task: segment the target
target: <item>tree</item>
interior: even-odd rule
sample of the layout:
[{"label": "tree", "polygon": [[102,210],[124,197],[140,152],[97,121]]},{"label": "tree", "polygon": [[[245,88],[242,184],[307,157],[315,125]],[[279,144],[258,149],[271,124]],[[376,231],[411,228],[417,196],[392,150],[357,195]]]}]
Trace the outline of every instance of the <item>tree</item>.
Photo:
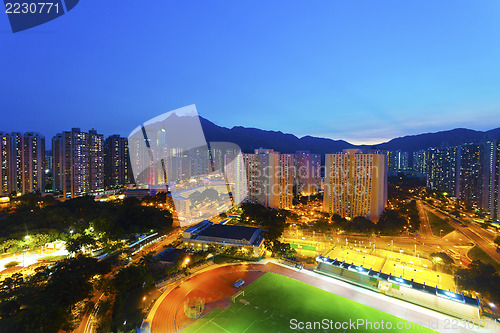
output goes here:
[{"label": "tree", "polygon": [[143,265],[148,266],[152,265],[152,264],[157,262],[157,260],[153,251],[150,251],[146,253],[142,255],[143,256],[139,259],[139,263]]},{"label": "tree", "polygon": [[0,314],[4,317],[10,317],[16,315],[19,310],[21,306],[21,305],[18,301],[14,299],[9,299],[11,300],[5,300],[0,303]]},{"label": "tree", "polygon": [[296,255],[296,250],[291,248],[290,244],[288,243],[284,243],[277,241],[275,241],[270,249],[273,254],[273,255],[281,257],[295,257]]},{"label": "tree", "polygon": [[372,221],[368,219],[363,216],[359,216],[354,218],[351,224],[351,230],[362,233],[373,233],[376,228],[376,225]]},{"label": "tree", "polygon": [[9,292],[17,294],[17,300],[24,308],[16,317],[16,332],[56,332],[61,329],[72,330],[79,321],[79,309],[92,294],[93,288],[92,276],[105,273],[110,269],[93,258],[82,256],[75,258],[62,260],[50,268],[42,268],[37,270],[35,274],[23,280],[15,279],[3,282],[17,287]]},{"label": "tree", "polygon": [[140,287],[144,284],[150,284],[154,282],[151,270],[142,264],[133,264],[126,267],[121,268],[115,275],[111,283],[111,287],[110,291],[116,294],[124,293],[126,292]]},{"label": "tree", "polygon": [[20,263],[17,261],[12,261],[4,265],[5,268],[8,268],[17,266]]},{"label": "tree", "polygon": [[439,258],[444,262],[442,263],[447,264],[449,265],[454,263],[454,261],[449,255],[444,252],[433,252],[432,254],[431,252],[431,257],[435,258]]},{"label": "tree", "polygon": [[78,253],[84,248],[91,250],[95,249],[97,244],[96,240],[89,235],[83,234],[85,235],[80,235],[70,239],[66,242],[66,248],[69,253]]},{"label": "tree", "polygon": [[319,218],[321,219],[316,220],[313,225],[312,228],[315,232],[324,233],[325,233],[331,230],[334,227],[329,223],[328,219],[323,218]]},{"label": "tree", "polygon": [[377,224],[377,228],[383,233],[391,235],[397,234],[403,231],[405,225],[407,225],[407,221],[403,218],[400,215],[396,210],[385,209],[382,213]]},{"label": "tree", "polygon": [[457,270],[455,275],[457,279],[457,283],[460,288],[464,290],[473,290],[479,293],[497,303],[500,303],[500,276],[493,266],[490,264],[486,264],[478,260],[474,260],[466,269],[462,268]]}]

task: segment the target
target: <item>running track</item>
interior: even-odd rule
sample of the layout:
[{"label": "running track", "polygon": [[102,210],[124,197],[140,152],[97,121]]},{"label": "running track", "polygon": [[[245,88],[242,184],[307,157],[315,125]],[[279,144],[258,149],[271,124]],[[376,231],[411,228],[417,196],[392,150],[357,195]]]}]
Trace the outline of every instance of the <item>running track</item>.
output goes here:
[{"label": "running track", "polygon": [[426,326],[433,324],[433,329],[440,332],[500,332],[500,324],[495,328],[491,322],[490,328],[478,327],[471,329],[459,328],[445,329],[445,322],[453,319],[449,316],[396,299],[328,277],[305,270],[299,271],[270,262],[265,264],[241,264],[221,266],[202,272],[181,283],[166,295],[158,300],[159,304],[153,308],[152,320],[152,333],[162,333],[179,332],[183,325],[177,323],[176,314],[183,312],[182,303],[186,296],[200,284],[228,274],[237,273],[245,274],[249,272],[272,272],[284,275],[317,287],[327,291],[404,319],[413,322],[422,323]]}]

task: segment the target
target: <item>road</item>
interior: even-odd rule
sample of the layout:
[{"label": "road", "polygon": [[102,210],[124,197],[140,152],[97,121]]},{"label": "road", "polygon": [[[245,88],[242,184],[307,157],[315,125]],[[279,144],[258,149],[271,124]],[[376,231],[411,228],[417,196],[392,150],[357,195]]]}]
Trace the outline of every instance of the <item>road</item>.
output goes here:
[{"label": "road", "polygon": [[420,232],[419,236],[422,238],[435,238],[435,236],[433,235],[429,220],[422,203],[421,200],[417,200],[417,206],[419,211],[419,215],[421,222],[421,224],[419,232]]},{"label": "road", "polygon": [[[320,288],[324,290],[404,319],[412,322],[436,325],[433,328],[441,332],[451,332],[451,329],[445,329],[445,322],[452,320],[449,316],[393,298],[325,276],[306,270],[298,271],[267,261],[267,264],[240,264],[220,266],[199,273],[180,283],[168,292],[164,293],[159,299],[148,316],[150,320],[152,333],[162,333],[179,332],[183,327],[178,327],[176,317],[182,307],[181,305],[186,296],[198,287],[206,282],[229,274],[259,271],[264,272],[272,272],[284,275]],[[479,327],[474,327],[473,329],[457,328],[452,329],[454,333],[465,332],[495,332],[492,330]]]},{"label": "road", "polygon": [[497,262],[500,264],[500,254],[496,250],[496,246],[492,241],[488,232],[473,223],[469,223],[466,227],[461,227],[462,221],[458,220],[450,215],[446,214],[441,211],[427,205],[426,204],[426,208],[441,218],[450,218],[459,222],[454,225],[450,224],[472,241]]},{"label": "road", "polygon": [[[145,247],[137,253],[132,257],[132,262],[138,261],[142,256],[144,254],[151,251],[156,255],[165,249],[165,246],[175,241],[179,234],[179,230],[176,229],[169,234],[164,238],[162,240]],[[93,312],[89,315],[83,317],[79,326],[73,333],[92,333],[94,330],[94,324],[96,323],[94,319],[95,316],[98,312],[98,301],[103,297],[103,293],[99,291],[94,294],[92,301],[96,304]],[[107,279],[123,266],[118,267],[113,267],[111,272],[106,275]]]},{"label": "road", "polygon": [[49,256],[66,256],[69,254],[64,247],[63,249],[58,250],[49,252],[47,251],[44,253],[40,253],[40,250],[36,251],[26,252],[25,254],[19,253],[9,257],[5,257],[0,260],[0,270],[3,270],[5,264],[9,263],[13,261],[17,261],[19,266],[26,267],[37,263],[39,259]]}]

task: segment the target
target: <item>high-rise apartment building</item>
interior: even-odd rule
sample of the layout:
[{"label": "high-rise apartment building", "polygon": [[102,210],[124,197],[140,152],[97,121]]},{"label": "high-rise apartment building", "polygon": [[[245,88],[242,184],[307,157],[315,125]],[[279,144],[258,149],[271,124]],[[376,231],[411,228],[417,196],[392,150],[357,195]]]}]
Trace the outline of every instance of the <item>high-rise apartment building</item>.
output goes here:
[{"label": "high-rise apartment building", "polygon": [[482,205],[484,175],[485,171],[484,166],[485,158],[484,145],[480,144],[465,144],[460,147],[460,158],[458,196],[459,200],[469,206],[478,208]]},{"label": "high-rise apartment building", "polygon": [[245,158],[244,155],[239,156],[238,154],[233,153],[229,153],[224,156],[224,174],[231,193],[233,204],[238,204],[244,201],[247,197],[248,192],[249,188],[247,181],[247,171],[246,166],[252,158]]},{"label": "high-rise apartment building", "polygon": [[294,163],[293,155],[289,154],[280,154],[271,149],[256,149],[254,154],[244,154],[243,158],[247,181],[248,191],[247,201],[261,204],[267,207],[284,209],[291,208],[293,196],[293,175]]},{"label": "high-rise apartment building", "polygon": [[113,188],[130,183],[130,167],[128,143],[127,139],[116,134],[110,136],[105,140],[104,149],[105,182],[105,188]]},{"label": "high-rise apartment building", "polygon": [[22,186],[23,188],[22,179],[23,155],[23,142],[22,133],[18,132],[14,132],[10,134],[11,144],[11,164],[10,168],[11,174],[11,191],[18,193],[22,193]]},{"label": "high-rise apartment building", "polygon": [[395,173],[399,171],[403,171],[408,169],[408,152],[400,151],[402,150],[398,150],[396,151],[390,151],[387,153],[388,157],[388,170],[393,173]]},{"label": "high-rise apartment building", "polygon": [[104,167],[105,166],[104,159],[104,139],[102,134],[98,134],[96,130],[93,129],[89,131],[89,173],[89,186],[90,192],[96,192],[104,189],[104,180],[105,176]]},{"label": "high-rise apartment building", "polygon": [[282,154],[276,153],[278,156],[278,164],[276,167],[275,173],[276,183],[272,191],[272,195],[277,197],[278,203],[276,208],[292,208],[293,192],[293,187],[294,179],[296,176],[295,171],[294,158],[295,156],[291,154]]},{"label": "high-rise apartment building", "polygon": [[11,158],[11,145],[10,136],[8,133],[0,132],[0,196],[7,196],[12,192],[11,187],[12,189]]},{"label": "high-rise apartment building", "polygon": [[78,128],[74,128],[69,132],[58,133],[53,139],[53,163],[54,191],[58,192],[61,191],[65,197],[76,197],[98,191],[104,189],[104,146],[103,137],[94,130],[88,132],[83,132]]},{"label": "high-rise apartment building", "polygon": [[62,192],[63,196],[66,197],[71,196],[72,166],[71,149],[72,145],[71,144],[72,140],[71,136],[71,132],[65,131],[54,136],[52,140],[52,164],[53,186],[53,192]]},{"label": "high-rise apartment building", "polygon": [[432,190],[448,192],[450,195],[457,196],[458,172],[457,173],[459,162],[459,148],[455,147],[445,147],[443,148],[429,148],[427,151],[427,187]]},{"label": "high-rise apartment building", "polygon": [[325,157],[325,172],[324,193],[323,210],[328,213],[333,214],[338,214],[343,217],[352,218],[359,216],[367,217],[373,221],[377,221],[385,207],[387,199],[387,155],[379,154],[364,154],[361,150],[355,149],[346,149],[343,154],[327,154]]},{"label": "high-rise apartment building", "polygon": [[41,193],[45,191],[44,184],[44,179],[45,171],[44,173],[45,151],[45,138],[41,134],[33,132],[27,132],[22,137],[22,147],[21,152],[22,156],[21,161],[21,188],[16,190],[24,194],[27,193],[37,192]]},{"label": "high-rise apartment building", "polygon": [[45,138],[38,133],[32,132],[28,132],[23,134],[16,132],[9,135],[6,134],[2,135],[3,149],[9,149],[8,154],[5,150],[5,160],[3,160],[4,171],[5,175],[9,174],[4,180],[9,178],[10,185],[9,192],[15,192],[23,194],[35,192],[44,192],[44,173],[43,168],[45,152]]},{"label": "high-rise apartment building", "polygon": [[490,218],[493,220],[500,220],[500,206],[499,208],[500,200],[500,141],[495,142],[488,142],[487,146],[488,148],[488,154],[490,175],[488,183],[488,210],[490,214]]},{"label": "high-rise apartment building", "polygon": [[475,143],[465,144],[460,147],[460,158],[458,196],[459,200],[468,206],[478,208],[486,211],[490,211],[490,201],[491,191],[494,186],[493,180],[491,176],[494,171],[494,143],[490,142],[487,143]]},{"label": "high-rise apartment building", "polygon": [[90,150],[89,133],[80,131],[80,128],[73,128],[71,132],[71,165],[72,177],[71,188],[72,198],[90,193]]},{"label": "high-rise apartment building", "polygon": [[294,164],[295,168],[294,173],[294,184],[297,188],[297,192],[307,195],[318,193],[321,186],[321,157],[317,154],[312,154],[308,151],[297,151],[294,155]]},{"label": "high-rise apartment building", "polygon": [[414,171],[420,174],[426,174],[427,172],[427,163],[428,165],[427,156],[427,151],[425,150],[421,150],[413,152],[413,171]]},{"label": "high-rise apartment building", "polygon": [[13,192],[23,194],[35,192],[41,193],[45,190],[44,186],[45,182],[44,164],[45,154],[45,139],[41,134],[33,132],[22,133],[16,132],[9,134],[1,132],[0,135],[0,195],[7,195]]},{"label": "high-rise apartment building", "polygon": [[52,152],[53,151],[49,150],[45,152],[45,157],[44,164],[43,169],[44,167],[45,185],[45,189],[44,187],[45,192],[52,192],[53,186],[53,178],[52,173],[53,169],[52,162]]}]

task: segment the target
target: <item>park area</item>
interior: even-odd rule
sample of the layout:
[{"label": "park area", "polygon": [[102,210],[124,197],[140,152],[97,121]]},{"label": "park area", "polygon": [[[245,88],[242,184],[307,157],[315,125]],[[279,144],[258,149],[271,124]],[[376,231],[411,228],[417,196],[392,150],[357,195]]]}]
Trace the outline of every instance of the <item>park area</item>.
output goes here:
[{"label": "park area", "polygon": [[[368,322],[390,322],[394,332],[433,332],[428,329],[370,307],[328,292],[294,279],[277,274],[268,272],[263,275],[236,294],[238,297],[231,297],[232,302],[226,308],[216,307],[198,319],[183,331],[191,333],[229,332],[233,333],[246,332],[282,332],[291,331],[290,320],[294,317],[297,321],[308,322],[320,322],[326,318],[335,322],[346,322],[362,319]],[[372,332],[372,329],[363,326],[356,329],[322,329],[323,331],[342,332]],[[397,329],[397,323],[406,323],[406,328]],[[296,329],[295,331],[312,331]]]},{"label": "park area", "polygon": [[433,213],[427,210],[427,214],[432,232],[435,236],[437,236],[442,237],[455,230],[446,220],[439,217]]},{"label": "park area", "polygon": [[429,268],[433,266],[429,260],[398,252],[394,252],[381,249],[372,250],[368,249],[359,249],[345,248],[341,246],[335,246],[326,256],[332,259],[343,261],[375,271],[380,271],[383,273],[397,277],[400,277],[420,283],[432,286],[437,286],[441,289],[455,291],[455,283],[452,275],[435,271]]}]

